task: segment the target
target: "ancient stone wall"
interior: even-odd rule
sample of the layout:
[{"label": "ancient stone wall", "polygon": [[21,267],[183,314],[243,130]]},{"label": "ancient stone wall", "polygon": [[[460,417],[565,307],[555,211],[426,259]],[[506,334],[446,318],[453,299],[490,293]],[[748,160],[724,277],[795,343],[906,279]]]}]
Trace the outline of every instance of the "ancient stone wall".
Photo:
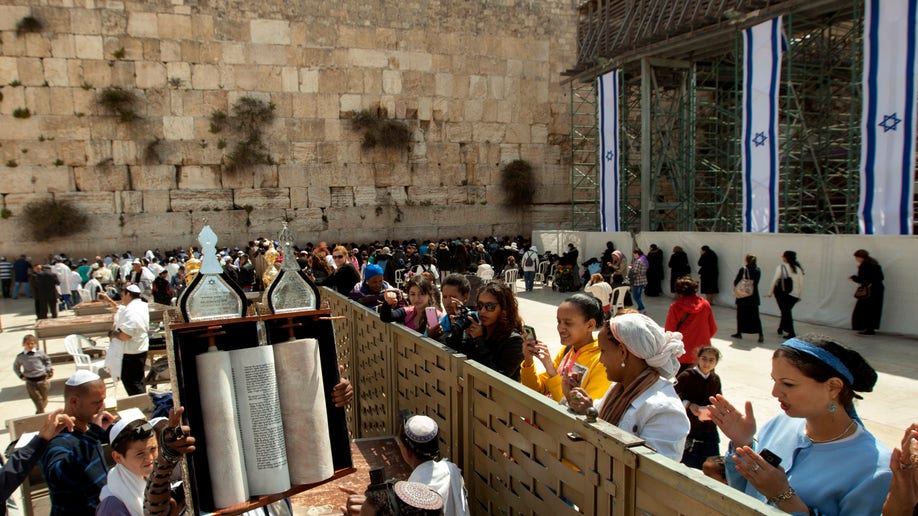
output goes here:
[{"label": "ancient stone wall", "polygon": [[[560,73],[575,61],[576,13],[573,0],[239,1],[0,0],[0,181],[4,219],[0,219],[0,253],[67,251],[84,255],[157,246],[191,245],[204,217],[228,245],[276,232],[287,219],[301,240],[370,240],[378,238],[501,234],[567,226],[569,222],[569,95]],[[211,132],[212,114],[231,111],[237,100],[248,95],[275,104],[275,118],[263,132],[273,164],[231,168],[227,156],[240,138],[232,131]],[[39,243],[23,229],[22,210],[29,202],[50,198],[71,200],[91,215],[88,229],[72,237]],[[353,110],[377,110],[408,124],[410,144],[403,150],[364,149],[350,119]],[[499,183],[501,166],[517,158],[532,163],[538,186],[533,206],[507,208]],[[118,87],[134,93],[136,120],[123,122],[99,100],[107,87]],[[43,24],[39,31],[17,34],[16,24],[29,15]]]}]

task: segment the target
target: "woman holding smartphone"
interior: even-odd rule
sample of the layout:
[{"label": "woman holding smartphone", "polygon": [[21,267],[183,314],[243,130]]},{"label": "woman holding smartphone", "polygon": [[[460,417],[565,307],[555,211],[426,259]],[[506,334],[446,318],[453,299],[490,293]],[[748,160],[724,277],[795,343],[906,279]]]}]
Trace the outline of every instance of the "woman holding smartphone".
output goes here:
[{"label": "woman holding smartphone", "polygon": [[[880,514],[889,488],[892,475],[889,465],[891,452],[864,427],[854,408],[853,400],[860,397],[856,392],[871,392],[877,380],[877,373],[858,353],[817,334],[787,340],[773,353],[771,373],[774,383],[772,394],[779,402],[783,412],[763,425],[758,431],[751,404],[747,400],[744,410],[738,410],[721,395],[710,398],[709,416],[731,442],[724,459],[729,485],[791,513],[829,515]],[[782,460],[778,468],[768,461],[768,455],[775,455]]]},{"label": "woman holding smartphone", "polygon": [[[434,291],[435,287],[431,281],[423,274],[418,274],[411,277],[407,282],[408,298],[409,306],[399,307],[400,290],[394,289],[384,292],[384,302],[380,307],[380,319],[384,322],[398,322],[419,333],[426,334],[428,327],[428,319],[425,312],[426,308],[434,306],[435,295]],[[438,310],[437,317],[441,315]]]},{"label": "woman holding smartphone", "polygon": [[[547,344],[536,339],[534,335],[528,336],[523,348],[523,360],[520,371],[522,384],[550,397],[556,401],[566,403],[568,394],[573,387],[580,387],[593,398],[600,398],[608,388],[610,383],[607,377],[605,368],[600,361],[600,352],[598,342],[593,336],[593,332],[602,325],[604,314],[598,298],[583,294],[576,294],[564,300],[557,309],[557,330],[563,347],[552,360]],[[545,371],[537,374],[534,363],[536,358],[543,364]]]}]

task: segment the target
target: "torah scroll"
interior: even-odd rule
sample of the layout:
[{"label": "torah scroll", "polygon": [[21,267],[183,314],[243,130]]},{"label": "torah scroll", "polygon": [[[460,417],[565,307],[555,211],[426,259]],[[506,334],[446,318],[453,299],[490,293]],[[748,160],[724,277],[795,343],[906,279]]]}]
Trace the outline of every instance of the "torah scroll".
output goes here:
[{"label": "torah scroll", "polygon": [[271,345],[230,351],[239,424],[242,438],[243,454],[249,494],[259,496],[285,492],[291,487],[284,441],[284,433],[276,380],[274,355]]},{"label": "torah scroll", "polygon": [[196,365],[199,382],[199,393],[203,418],[207,423],[204,428],[207,445],[208,463],[214,503],[218,508],[228,507],[246,501],[248,497],[241,441],[237,426],[236,407],[232,376],[230,353],[213,349],[196,357]]},{"label": "torah scroll", "polygon": [[291,483],[295,485],[316,483],[333,476],[334,472],[328,426],[325,396],[318,343],[315,339],[301,339],[273,345],[277,379]]}]

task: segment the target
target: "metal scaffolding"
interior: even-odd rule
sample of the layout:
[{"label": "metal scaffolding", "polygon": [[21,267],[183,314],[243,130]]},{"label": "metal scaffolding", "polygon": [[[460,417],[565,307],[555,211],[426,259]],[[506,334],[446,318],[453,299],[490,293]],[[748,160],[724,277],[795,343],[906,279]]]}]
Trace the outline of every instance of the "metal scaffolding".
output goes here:
[{"label": "metal scaffolding", "polygon": [[571,81],[571,185],[572,229],[587,231],[600,229],[600,189],[598,154],[597,93],[594,81],[585,82]]},{"label": "metal scaffolding", "polygon": [[[581,5],[578,65],[570,71],[572,91],[591,90],[590,113],[596,116],[594,78],[612,69],[621,69],[621,217],[623,230],[708,231],[737,231],[741,230],[742,190],[740,133],[742,122],[742,29],[783,14],[786,40],[781,82],[779,231],[797,233],[857,233],[863,0],[722,1],[718,0],[594,0]],[[583,107],[572,101],[574,228],[597,230],[600,222],[585,215],[599,212],[599,169],[595,150],[592,165],[585,162],[587,142],[595,149],[595,120],[587,139]],[[597,203],[594,211],[586,204],[591,197]],[[598,192],[592,196],[585,190],[592,185]]]}]

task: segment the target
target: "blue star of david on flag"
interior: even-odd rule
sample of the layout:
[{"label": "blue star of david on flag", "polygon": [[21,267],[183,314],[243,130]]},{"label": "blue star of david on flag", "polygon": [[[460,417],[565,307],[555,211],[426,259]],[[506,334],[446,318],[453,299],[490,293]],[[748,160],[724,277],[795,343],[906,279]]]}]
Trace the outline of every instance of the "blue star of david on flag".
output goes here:
[{"label": "blue star of david on flag", "polygon": [[884,129],[884,133],[891,131],[896,131],[898,124],[903,121],[897,117],[897,113],[893,113],[888,115],[883,115],[883,121],[877,124]]},{"label": "blue star of david on flag", "polygon": [[755,136],[752,140],[752,141],[755,145],[757,147],[763,146],[767,140],[768,137],[766,136],[765,132],[757,132]]},{"label": "blue star of david on flag", "polygon": [[605,157],[606,161],[612,161],[614,157],[614,152],[610,150],[605,153]]}]

